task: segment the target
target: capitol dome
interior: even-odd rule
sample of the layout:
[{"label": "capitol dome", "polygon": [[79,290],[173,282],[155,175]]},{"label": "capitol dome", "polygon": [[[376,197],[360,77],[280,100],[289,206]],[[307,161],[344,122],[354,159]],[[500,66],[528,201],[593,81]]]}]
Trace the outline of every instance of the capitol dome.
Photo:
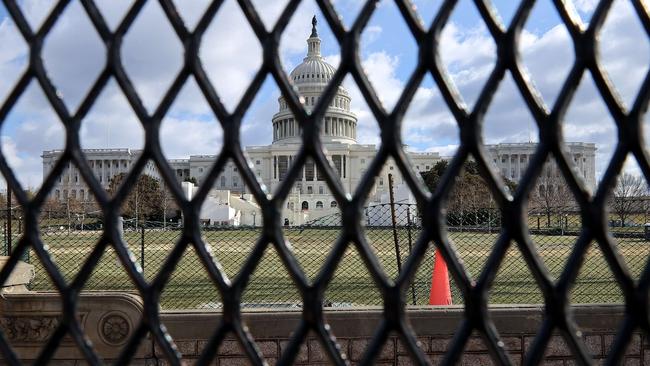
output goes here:
[{"label": "capitol dome", "polygon": [[[310,112],[318,102],[322,93],[332,78],[336,71],[334,67],[325,61],[321,54],[320,46],[321,42],[316,29],[316,17],[312,21],[312,33],[307,40],[308,48],[307,56],[303,60],[303,62],[291,71],[290,77],[299,94],[302,98],[306,110]],[[322,139],[325,142],[356,143],[357,118],[350,110],[350,95],[343,87],[339,87],[337,92],[325,114]],[[279,112],[273,116],[273,143],[300,143],[300,128],[282,95],[278,100],[279,104]]]}]

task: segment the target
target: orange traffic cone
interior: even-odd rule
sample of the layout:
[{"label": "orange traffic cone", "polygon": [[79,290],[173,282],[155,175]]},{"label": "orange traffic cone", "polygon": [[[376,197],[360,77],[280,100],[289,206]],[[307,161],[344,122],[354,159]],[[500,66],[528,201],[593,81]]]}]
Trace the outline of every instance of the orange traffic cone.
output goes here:
[{"label": "orange traffic cone", "polygon": [[434,262],[430,294],[429,305],[452,305],[452,299],[447,264],[437,248],[434,255]]}]

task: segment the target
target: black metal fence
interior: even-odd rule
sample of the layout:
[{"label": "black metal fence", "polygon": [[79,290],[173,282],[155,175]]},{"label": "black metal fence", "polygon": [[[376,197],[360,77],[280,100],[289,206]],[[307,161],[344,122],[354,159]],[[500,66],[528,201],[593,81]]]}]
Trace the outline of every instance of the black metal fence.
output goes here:
[{"label": "black metal fence", "polygon": [[[650,288],[650,267],[646,266],[638,280],[628,268],[606,223],[605,209],[627,157],[634,158],[646,180],[650,177],[650,161],[641,129],[650,97],[650,77],[646,74],[634,100],[626,107],[599,61],[598,35],[612,9],[613,0],[600,0],[586,25],[564,1],[552,2],[570,36],[575,57],[551,107],[542,100],[520,58],[520,35],[536,1],[520,1],[509,23],[504,25],[489,1],[473,1],[496,46],[496,62],[472,107],[465,105],[440,57],[440,38],[458,1],[443,1],[430,25],[423,25],[409,0],[396,0],[400,14],[418,46],[417,64],[392,112],[384,108],[364,72],[359,55],[361,34],[375,10],[378,0],[367,0],[349,29],[343,25],[331,1],[316,1],[341,48],[341,63],[315,107],[307,112],[280,63],[279,41],[301,1],[289,1],[271,30],[266,28],[251,0],[237,1],[263,49],[261,66],[232,113],[225,108],[199,57],[203,36],[224,2],[212,1],[196,24],[189,29],[171,0],[158,1],[183,48],[183,66],[153,112],[147,109],[122,63],[122,42],[148,1],[136,0],[114,28],[109,26],[93,0],[81,0],[84,10],[105,46],[106,63],[77,110],[70,111],[46,70],[42,55],[43,44],[72,1],[58,1],[39,25],[32,28],[16,0],[3,0],[6,10],[29,49],[28,64],[5,100],[0,101],[0,124],[5,121],[29,85],[37,82],[66,131],[66,149],[33,198],[24,191],[4,154],[0,154],[0,171],[24,212],[25,229],[10,258],[0,272],[0,284],[5,282],[24,253],[33,251],[60,293],[64,311],[57,328],[34,364],[44,364],[52,358],[65,336],[70,338],[90,364],[102,364],[75,314],[79,293],[98,272],[96,265],[113,250],[143,299],[147,310],[115,364],[124,364],[131,360],[148,332],[171,364],[180,365],[181,355],[161,323],[158,311],[158,299],[188,251],[194,251],[225,304],[220,324],[204,348],[198,364],[210,364],[226,334],[234,333],[252,364],[265,363],[240,315],[241,293],[246,291],[264,253],[271,249],[278,252],[303,303],[301,319],[277,364],[293,364],[309,333],[316,335],[333,364],[347,363],[322,311],[322,298],[346,251],[357,250],[381,295],[384,314],[360,362],[367,366],[375,361],[390,334],[397,334],[416,364],[428,364],[401,302],[432,241],[446,260],[466,304],[465,315],[441,362],[447,366],[457,363],[474,330],[482,336],[495,364],[513,364],[486,307],[495,281],[514,247],[520,253],[543,295],[545,307],[542,324],[525,357],[524,364],[540,364],[554,332],[560,332],[579,365],[593,361],[568,305],[574,282],[588,266],[590,250],[600,250],[624,296],[625,314],[608,355],[607,364],[620,363],[636,329],[650,332],[647,294]],[[190,202],[185,198],[163,153],[159,139],[160,124],[188,80],[194,79],[223,129],[223,149],[205,181],[213,183],[228,161],[233,161],[261,208],[264,228],[252,250],[248,254],[240,276],[229,282],[212,260],[199,232],[199,209],[205,200],[208,188],[201,189]],[[66,281],[49,256],[39,229],[38,215],[57,178],[69,163],[76,165],[102,210],[106,226],[74,281]],[[279,229],[278,210],[307,159],[314,160],[347,221],[312,284],[301,272]],[[118,230],[119,207],[150,160],[155,164],[187,221],[182,234],[154,279],[145,281]],[[409,260],[404,262],[400,276],[392,282],[379,266],[360,227],[366,198],[388,159],[393,159],[422,208],[424,225]],[[99,184],[81,150],[79,132],[82,122],[111,80],[115,80],[146,133],[145,149],[114,196],[109,197]],[[303,132],[301,148],[279,189],[270,196],[256,180],[239,143],[241,120],[268,76],[276,83]],[[380,147],[353,195],[346,195],[333,167],[328,164],[320,137],[326,110],[342,82],[348,74],[355,80],[381,131]],[[471,278],[444,229],[443,206],[464,162],[471,158],[476,160],[497,206],[503,211],[503,226],[478,278]],[[428,192],[408,166],[400,136],[404,115],[423,79],[430,74],[459,128],[460,145],[435,191]],[[486,113],[506,74],[511,76],[539,130],[539,143],[515,192],[509,192],[490,165],[481,134]],[[553,276],[547,269],[524,220],[530,196],[547,158],[553,158],[577,203],[583,226],[559,275]],[[584,76],[590,75],[616,126],[616,147],[596,191],[590,194],[574,171],[561,134],[563,119]],[[647,36],[650,31],[650,18],[643,0],[630,0]],[[0,351],[9,364],[21,363],[1,332]],[[83,48],[68,57],[85,57]],[[620,62],[626,63],[626,54],[619,54]]]},{"label": "black metal fence", "polygon": [[[409,257],[416,239],[422,232],[420,215],[417,205],[396,203],[395,208],[395,228],[389,204],[379,204],[364,208],[365,232],[370,246],[388,275],[393,278],[399,273],[399,266]],[[101,238],[103,225],[99,218],[82,214],[48,213],[42,215],[42,237],[56,265],[67,280],[72,280],[82,266],[95,243]],[[532,208],[528,215],[529,231],[545,264],[552,275],[559,276],[583,225],[575,206]],[[446,214],[448,235],[470,273],[476,276],[480,274],[501,230],[501,213],[496,208],[483,208],[475,210],[450,211]],[[177,222],[156,222],[131,219],[123,221],[124,238],[136,262],[141,265],[145,279],[152,280],[181,236],[182,224]],[[162,309],[221,308],[222,301],[193,251],[187,250],[160,297]],[[624,211],[612,202],[609,224],[621,254],[634,275],[639,276],[650,250],[650,233],[646,234],[644,225],[648,220],[647,199],[628,197]],[[303,270],[311,278],[316,276],[341,231],[341,214],[329,214],[302,226],[284,226],[284,234]],[[256,268],[242,300],[243,308],[276,307],[301,307],[301,297],[295,290],[276,253],[270,249]],[[348,250],[337,269],[325,296],[325,306],[339,307],[381,305],[382,298],[356,250]],[[203,239],[226,274],[235,278],[260,236],[260,227],[202,226]],[[519,251],[512,249],[506,256],[490,292],[489,303],[506,304],[527,304],[543,302],[543,297]],[[599,250],[594,247],[588,251],[585,266],[578,276],[570,294],[572,303],[621,303],[623,295]],[[107,250],[86,285],[85,290],[137,291],[113,251]],[[435,255],[431,248],[427,253],[410,286],[406,300],[408,304],[423,305],[428,303]],[[36,267],[36,276],[30,287],[34,291],[55,291],[37,257],[32,252],[25,260]],[[453,303],[463,303],[463,298],[452,279],[451,285]],[[14,238],[19,238],[21,229],[20,214],[14,216]],[[7,245],[6,211],[0,214],[3,221],[4,249]]]}]

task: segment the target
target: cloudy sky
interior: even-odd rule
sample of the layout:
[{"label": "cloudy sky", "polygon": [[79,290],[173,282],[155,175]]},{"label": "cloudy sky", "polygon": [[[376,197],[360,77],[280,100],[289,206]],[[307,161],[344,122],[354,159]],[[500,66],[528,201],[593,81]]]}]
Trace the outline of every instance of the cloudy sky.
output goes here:
[{"label": "cloudy sky", "polygon": [[[48,72],[70,110],[75,110],[104,64],[105,49],[78,2],[73,0],[44,43],[43,58]],[[123,43],[122,57],[128,73],[149,110],[153,110],[182,63],[182,47],[156,1],[149,1]],[[260,64],[261,48],[234,0],[228,0],[212,23],[202,43],[201,59],[225,105],[232,110]],[[363,65],[375,89],[387,108],[392,108],[416,63],[417,47],[393,2],[384,0],[380,4],[363,34],[361,48]],[[42,179],[41,152],[64,146],[63,130],[36,83],[32,83],[0,129],[2,150],[25,187],[38,187]],[[472,106],[495,62],[495,46],[471,1],[461,0],[444,31],[441,55],[467,105]],[[536,86],[548,104],[552,105],[573,60],[572,44],[550,0],[540,0],[534,9],[521,40],[520,51]],[[647,70],[650,46],[627,0],[617,0],[600,36],[602,62],[622,97],[628,104],[632,101]],[[194,154],[217,154],[223,134],[192,79],[183,89],[163,124],[161,135],[164,151],[169,158],[182,158]],[[458,130],[431,78],[427,77],[412,102],[404,125],[403,138],[412,151],[437,151],[446,156],[453,154],[458,142]],[[84,148],[126,147],[139,149],[143,143],[142,129],[115,82],[111,82],[82,124],[81,139]],[[565,140],[598,143],[597,174],[602,174],[611,155],[616,136],[613,123],[595,89],[590,75],[586,74],[572,103],[564,125]],[[485,120],[484,139],[486,143],[537,141],[537,130],[509,74],[501,84]],[[281,56],[287,73],[300,62],[305,53],[313,13],[320,19],[319,28],[324,56],[334,67],[338,64],[340,49],[313,1],[304,0],[291,22],[281,41]],[[0,3],[0,104],[4,99],[25,67],[28,49]],[[244,145],[262,145],[271,143],[271,117],[277,110],[278,89],[271,77],[267,79],[246,117],[242,133]],[[343,83],[352,95],[352,108],[359,118],[359,143],[378,143],[378,129],[354,82],[349,76]],[[21,5],[32,27],[38,27],[54,0],[22,0]],[[116,27],[128,6],[129,1],[97,0],[111,27]],[[285,5],[285,0],[256,0],[255,4],[269,29]],[[209,1],[176,1],[188,26],[193,27]],[[362,0],[335,0],[345,24],[350,25],[362,4]],[[441,1],[421,0],[414,2],[424,23],[430,23]],[[510,0],[496,0],[495,5],[504,23],[509,22],[517,4]],[[574,0],[575,9],[587,24],[596,0]],[[634,162],[627,169],[635,170]]]}]

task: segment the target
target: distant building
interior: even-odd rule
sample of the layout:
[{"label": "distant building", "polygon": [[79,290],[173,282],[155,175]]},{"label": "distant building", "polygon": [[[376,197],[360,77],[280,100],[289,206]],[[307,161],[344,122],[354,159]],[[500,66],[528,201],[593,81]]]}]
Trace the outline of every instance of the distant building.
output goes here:
[{"label": "distant building", "polygon": [[[538,143],[503,143],[484,146],[491,155],[493,167],[503,176],[517,183],[522,177],[538,145]],[[595,158],[597,149],[595,143],[573,142],[569,142],[564,145],[566,145],[574,164],[577,169],[576,173],[583,179],[587,187],[593,191],[596,187],[596,171]],[[561,175],[555,162],[547,164],[543,173],[549,177],[559,178]]]},{"label": "distant building", "polygon": [[[113,177],[122,173],[127,173],[143,151],[124,148],[120,149],[85,149],[83,150],[89,165],[95,176],[104,189],[108,189],[110,182]],[[50,194],[52,198],[62,201],[68,198],[84,201],[89,199],[89,194],[88,189],[82,178],[78,168],[72,164],[68,164],[68,167],[55,183],[53,188]],[[63,150],[49,150],[42,153],[43,175],[45,178],[53,168],[63,153]],[[143,173],[158,179],[159,178],[157,170],[152,162],[148,162],[144,169]]]}]

